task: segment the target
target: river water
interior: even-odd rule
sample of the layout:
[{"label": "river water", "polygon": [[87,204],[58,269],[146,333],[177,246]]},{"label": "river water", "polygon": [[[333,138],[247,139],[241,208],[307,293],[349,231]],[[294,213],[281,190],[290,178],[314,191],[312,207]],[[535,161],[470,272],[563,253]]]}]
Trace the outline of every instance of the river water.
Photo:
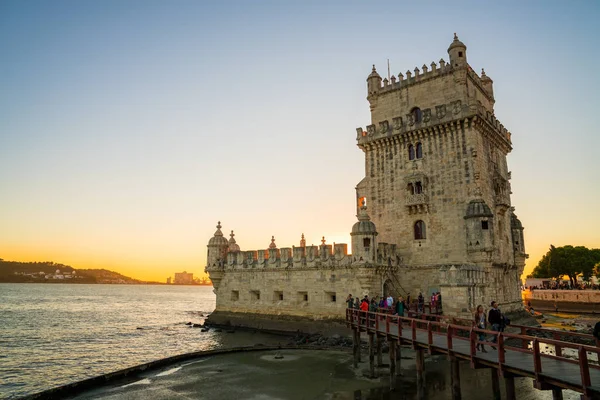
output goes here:
[{"label": "river water", "polygon": [[196,351],[261,343],[270,344],[282,339],[278,337],[240,332],[234,334],[209,332],[187,326],[186,322],[203,322],[203,316],[215,309],[215,298],[212,287],[200,286],[67,284],[0,284],[0,399],[12,399],[69,383],[174,355]]}]

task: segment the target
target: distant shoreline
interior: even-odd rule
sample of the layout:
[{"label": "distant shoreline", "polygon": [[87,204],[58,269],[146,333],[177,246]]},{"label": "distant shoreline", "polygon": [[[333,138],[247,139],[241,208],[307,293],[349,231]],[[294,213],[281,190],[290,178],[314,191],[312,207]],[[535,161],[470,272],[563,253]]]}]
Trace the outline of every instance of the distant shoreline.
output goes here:
[{"label": "distant shoreline", "polygon": [[186,286],[212,287],[212,284],[170,284],[158,282],[132,282],[120,283],[98,282],[85,282],[57,280],[48,280],[46,281],[29,281],[25,282],[9,281],[0,281],[0,284],[66,284],[72,284],[79,285],[83,284],[102,285],[127,285],[150,286],[177,286],[175,287]]}]

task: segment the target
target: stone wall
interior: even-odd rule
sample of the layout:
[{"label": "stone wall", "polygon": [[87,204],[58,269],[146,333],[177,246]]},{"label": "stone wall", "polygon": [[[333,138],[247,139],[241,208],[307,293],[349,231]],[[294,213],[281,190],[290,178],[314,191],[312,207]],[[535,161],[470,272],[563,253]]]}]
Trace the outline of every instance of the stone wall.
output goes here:
[{"label": "stone wall", "polygon": [[217,297],[216,311],[228,312],[299,316],[314,319],[344,319],[346,306],[345,300],[348,294],[361,297],[365,296],[381,295],[383,290],[383,274],[371,267],[351,267],[335,269],[304,269],[279,271],[275,270],[237,270],[227,271],[215,290]]},{"label": "stone wall", "polygon": [[533,290],[528,297],[533,300],[540,300],[562,302],[587,303],[600,303],[600,291],[596,290]]}]

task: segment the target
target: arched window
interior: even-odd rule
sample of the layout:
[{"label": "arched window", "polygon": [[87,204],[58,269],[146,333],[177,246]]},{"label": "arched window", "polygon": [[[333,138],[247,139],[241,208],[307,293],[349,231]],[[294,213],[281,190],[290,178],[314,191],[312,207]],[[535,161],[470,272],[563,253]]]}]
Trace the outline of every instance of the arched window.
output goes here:
[{"label": "arched window", "polygon": [[414,194],[421,194],[423,192],[422,187],[422,185],[420,181],[419,181],[415,183],[414,190]]},{"label": "arched window", "polygon": [[421,159],[423,156],[423,154],[422,143],[418,142],[416,146],[416,157],[417,159]]},{"label": "arched window", "polygon": [[415,158],[415,150],[413,144],[409,145],[408,150],[409,156],[409,160],[414,160]]},{"label": "arched window", "polygon": [[426,239],[426,230],[425,223],[421,220],[418,221],[414,223],[414,239],[417,240]]},{"label": "arched window", "polygon": [[410,195],[415,194],[415,189],[412,183],[409,183],[407,187],[408,191],[408,192]]},{"label": "arched window", "polygon": [[414,107],[411,112],[413,116],[415,123],[419,123],[422,122],[422,112],[418,107]]}]

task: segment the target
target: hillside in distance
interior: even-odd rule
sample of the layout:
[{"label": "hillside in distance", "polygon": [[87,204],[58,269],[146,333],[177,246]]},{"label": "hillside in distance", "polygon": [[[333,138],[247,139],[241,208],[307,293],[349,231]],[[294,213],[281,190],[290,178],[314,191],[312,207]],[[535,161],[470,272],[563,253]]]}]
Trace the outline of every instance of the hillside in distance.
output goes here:
[{"label": "hillside in distance", "polygon": [[68,265],[57,263],[51,261],[35,262],[29,262],[7,261],[0,258],[0,283],[91,283],[114,284],[155,284],[158,282],[147,282],[128,277],[118,273],[104,269],[76,269]]}]

